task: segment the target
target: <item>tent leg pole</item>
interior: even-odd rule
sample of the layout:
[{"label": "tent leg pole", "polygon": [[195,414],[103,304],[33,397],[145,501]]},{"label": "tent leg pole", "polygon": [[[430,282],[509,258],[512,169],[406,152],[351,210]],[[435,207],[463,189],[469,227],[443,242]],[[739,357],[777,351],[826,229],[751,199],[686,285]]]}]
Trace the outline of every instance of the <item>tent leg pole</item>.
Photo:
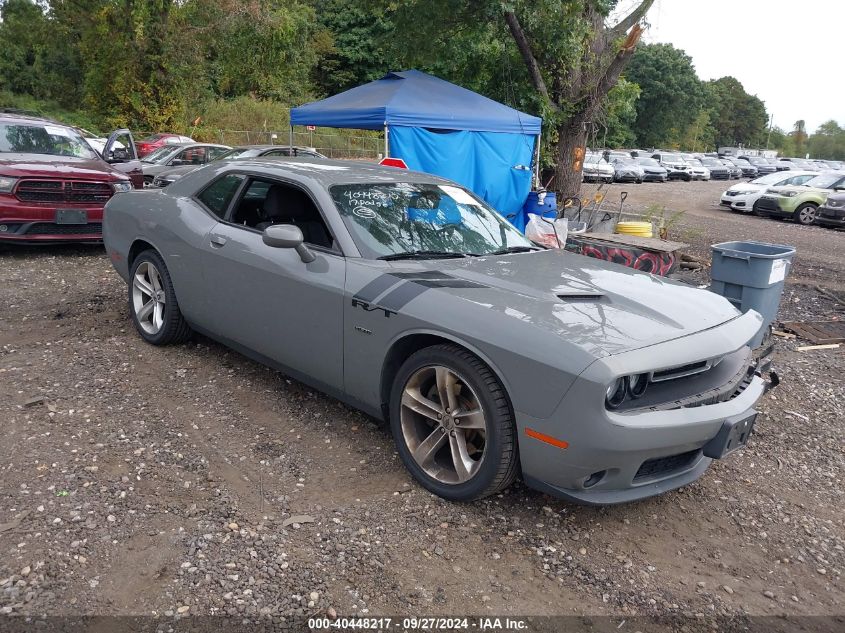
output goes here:
[{"label": "tent leg pole", "polygon": [[293,125],[289,125],[289,144],[290,150],[292,153],[294,144],[293,141]]},{"label": "tent leg pole", "polygon": [[534,170],[534,189],[538,189],[541,185],[540,172],[540,156],[541,134],[536,137],[535,159]]},{"label": "tent leg pole", "polygon": [[384,150],[385,153],[384,158],[389,157],[389,128],[385,123],[384,130],[384,137],[385,141]]}]

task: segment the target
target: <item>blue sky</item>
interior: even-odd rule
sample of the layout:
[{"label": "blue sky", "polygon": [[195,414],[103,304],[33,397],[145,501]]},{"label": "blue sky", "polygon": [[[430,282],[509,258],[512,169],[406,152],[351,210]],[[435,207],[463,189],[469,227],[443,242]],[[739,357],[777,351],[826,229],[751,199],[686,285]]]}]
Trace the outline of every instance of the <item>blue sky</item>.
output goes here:
[{"label": "blue sky", "polygon": [[[822,122],[832,118],[845,125],[845,4],[845,0],[802,0],[798,2],[781,0],[657,0],[647,16],[650,26],[644,37],[644,41],[670,43],[690,55],[700,78],[707,80],[729,75],[738,79],[750,94],[754,94],[764,101],[768,112],[774,115],[774,125],[789,131],[797,119],[804,119],[808,130],[812,131]],[[632,0],[620,2],[622,9],[632,4]]]}]

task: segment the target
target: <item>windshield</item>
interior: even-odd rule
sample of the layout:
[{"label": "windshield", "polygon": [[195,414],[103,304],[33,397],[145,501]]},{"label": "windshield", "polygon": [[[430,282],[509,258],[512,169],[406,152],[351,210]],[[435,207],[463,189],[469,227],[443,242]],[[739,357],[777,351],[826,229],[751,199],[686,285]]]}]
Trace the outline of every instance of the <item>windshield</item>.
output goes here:
[{"label": "windshield", "polygon": [[651,158],[643,157],[639,157],[634,160],[639,164],[647,166],[658,167],[659,163],[655,159]]},{"label": "windshield", "polygon": [[225,160],[246,157],[253,157],[258,156],[261,151],[264,150],[253,148],[234,148],[227,151],[213,160]]},{"label": "windshield", "polygon": [[765,185],[775,185],[785,181],[793,177],[794,176],[787,176],[782,172],[775,172],[749,181],[754,184]]},{"label": "windshield", "polygon": [[825,189],[831,188],[843,178],[843,174],[832,173],[830,174],[823,174],[816,176],[804,183],[804,186]]},{"label": "windshield", "polygon": [[675,162],[679,163],[683,162],[682,158],[677,154],[666,153],[662,155],[662,160],[665,162]]},{"label": "windshield", "polygon": [[172,145],[164,145],[143,157],[141,160],[146,163],[157,163],[162,161],[177,149],[177,147]]},{"label": "windshield", "polygon": [[716,159],[710,158],[705,158],[707,159],[702,159],[702,163],[707,166],[711,166],[720,167],[724,165],[721,162]]},{"label": "windshield", "polygon": [[166,135],[162,134],[155,134],[143,139],[138,142],[147,143],[153,143],[161,139],[166,137]]},{"label": "windshield", "polygon": [[483,255],[513,247],[533,247],[532,243],[486,204],[464,189],[456,186],[400,182],[380,184],[349,184],[331,186],[330,192],[344,222],[364,257],[374,258],[417,251]]},{"label": "windshield", "polygon": [[590,154],[585,157],[585,162],[590,163],[597,163],[604,162],[603,156],[599,154]]},{"label": "windshield", "polygon": [[698,159],[692,158],[690,159],[686,159],[686,162],[691,165],[696,166],[703,166],[702,162]]},{"label": "windshield", "polygon": [[98,156],[76,130],[59,125],[47,124],[22,124],[0,123],[0,152],[14,152],[74,157],[89,159],[97,158]]}]

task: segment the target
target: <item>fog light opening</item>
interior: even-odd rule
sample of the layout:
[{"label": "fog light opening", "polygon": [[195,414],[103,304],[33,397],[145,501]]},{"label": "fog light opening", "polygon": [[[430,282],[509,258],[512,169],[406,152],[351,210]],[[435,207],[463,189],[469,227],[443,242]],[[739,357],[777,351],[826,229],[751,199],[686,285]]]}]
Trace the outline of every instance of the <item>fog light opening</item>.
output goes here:
[{"label": "fog light opening", "polygon": [[583,483],[583,488],[590,488],[594,486],[600,482],[605,476],[607,472],[606,470],[602,470],[591,474],[589,478]]}]

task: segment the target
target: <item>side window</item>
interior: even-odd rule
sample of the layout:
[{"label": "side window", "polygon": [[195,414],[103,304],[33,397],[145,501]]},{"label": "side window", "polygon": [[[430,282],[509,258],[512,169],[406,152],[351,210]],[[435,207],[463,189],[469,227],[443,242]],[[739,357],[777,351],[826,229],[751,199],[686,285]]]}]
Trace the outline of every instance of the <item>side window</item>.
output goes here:
[{"label": "side window", "polygon": [[222,220],[224,217],[231,201],[237,191],[239,186],[243,180],[244,176],[240,174],[228,174],[207,186],[197,197],[209,210]]},{"label": "side window", "polygon": [[266,153],[264,156],[290,156],[290,150],[286,149],[282,149],[284,150],[274,150]]},{"label": "side window", "polygon": [[267,227],[278,224],[287,224],[295,226],[301,229],[305,243],[325,248],[334,248],[334,242],[320,212],[306,192],[294,186],[256,178],[249,183],[233,211],[231,222],[263,232]]},{"label": "side window", "polygon": [[230,150],[224,147],[209,147],[208,150],[207,160],[211,161],[215,160],[222,155],[230,151]]}]

